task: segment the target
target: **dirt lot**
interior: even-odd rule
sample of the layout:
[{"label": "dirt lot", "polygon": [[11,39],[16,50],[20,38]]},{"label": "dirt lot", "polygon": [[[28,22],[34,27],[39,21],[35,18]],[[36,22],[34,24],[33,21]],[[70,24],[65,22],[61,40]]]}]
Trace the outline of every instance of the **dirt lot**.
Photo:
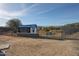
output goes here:
[{"label": "dirt lot", "polygon": [[9,42],[10,46],[10,47],[11,48],[7,49],[6,54],[8,56],[74,56],[79,55],[79,41],[77,40],[55,40],[51,39],[53,40],[41,39],[29,38],[23,37],[19,37],[5,36],[0,36],[0,40]]}]

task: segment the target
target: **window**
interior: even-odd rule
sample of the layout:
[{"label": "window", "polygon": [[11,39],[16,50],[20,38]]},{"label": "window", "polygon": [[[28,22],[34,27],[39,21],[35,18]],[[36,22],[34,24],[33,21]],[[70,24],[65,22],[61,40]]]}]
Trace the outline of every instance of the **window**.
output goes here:
[{"label": "window", "polygon": [[31,31],[34,32],[34,30]]}]

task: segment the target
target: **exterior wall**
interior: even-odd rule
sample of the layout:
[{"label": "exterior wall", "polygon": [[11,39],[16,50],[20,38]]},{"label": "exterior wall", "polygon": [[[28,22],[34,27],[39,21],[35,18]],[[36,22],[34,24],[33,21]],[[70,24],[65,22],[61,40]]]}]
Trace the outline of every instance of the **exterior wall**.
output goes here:
[{"label": "exterior wall", "polygon": [[23,28],[18,28],[19,31],[17,32],[22,33],[30,33],[30,28],[29,28],[21,27]]}]

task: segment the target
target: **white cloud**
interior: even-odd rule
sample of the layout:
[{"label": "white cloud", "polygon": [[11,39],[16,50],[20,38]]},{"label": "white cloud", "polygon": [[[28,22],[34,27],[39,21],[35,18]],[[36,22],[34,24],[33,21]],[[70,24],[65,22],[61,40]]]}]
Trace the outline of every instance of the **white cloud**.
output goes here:
[{"label": "white cloud", "polygon": [[32,4],[28,9],[27,7],[28,10],[31,9],[36,6],[40,4],[34,3],[36,4]]},{"label": "white cloud", "polygon": [[6,8],[5,7],[4,5],[6,4],[0,3],[0,9]]},{"label": "white cloud", "polygon": [[52,6],[53,8],[44,9],[44,10],[38,12],[37,15],[43,14],[48,12],[53,11],[60,8],[66,6],[64,5],[58,5],[54,6],[55,5]]},{"label": "white cloud", "polygon": [[15,17],[22,16],[23,16],[23,15],[28,13],[30,9],[38,5],[36,4],[34,4],[27,8],[26,8],[24,4],[23,3],[21,7],[23,8],[21,10],[15,11],[13,12],[12,10],[12,12],[5,9],[8,5],[6,4],[0,4],[0,18],[6,19]]},{"label": "white cloud", "polygon": [[24,10],[22,10],[11,12],[8,11],[3,9],[2,11],[0,8],[0,17],[4,17],[2,18],[7,17],[14,17],[21,16],[27,11],[23,9]]},{"label": "white cloud", "polygon": [[23,13],[27,10],[23,10],[12,12],[11,12],[4,10],[0,10],[0,16],[5,16],[12,17],[19,16],[23,15]]},{"label": "white cloud", "polygon": [[41,11],[37,13],[38,15],[46,13],[54,9],[49,9],[47,10]]},{"label": "white cloud", "polygon": [[6,22],[10,19],[16,17],[18,17],[19,15],[19,17],[24,15],[26,13],[26,9],[24,8],[18,11],[11,12],[11,11],[6,10],[7,4],[0,4],[0,26],[5,25],[5,21]]},{"label": "white cloud", "polygon": [[26,4],[22,4],[20,5],[21,9],[18,10],[14,9],[17,11],[10,11],[5,8],[11,8],[7,6],[12,6],[9,4],[4,4],[6,3],[1,4],[0,2],[0,25],[6,24],[5,23],[5,22],[12,18],[16,18],[21,17],[27,14],[29,14],[32,8],[38,5],[39,4],[33,4],[27,8],[28,7],[24,5]]}]

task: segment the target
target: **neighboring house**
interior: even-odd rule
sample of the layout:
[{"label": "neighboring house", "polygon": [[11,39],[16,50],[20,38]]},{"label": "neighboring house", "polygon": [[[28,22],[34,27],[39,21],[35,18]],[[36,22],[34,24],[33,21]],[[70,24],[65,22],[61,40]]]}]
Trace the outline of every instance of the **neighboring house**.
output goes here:
[{"label": "neighboring house", "polygon": [[18,33],[21,34],[37,34],[37,25],[36,24],[33,24],[29,25],[22,25],[18,27]]}]

